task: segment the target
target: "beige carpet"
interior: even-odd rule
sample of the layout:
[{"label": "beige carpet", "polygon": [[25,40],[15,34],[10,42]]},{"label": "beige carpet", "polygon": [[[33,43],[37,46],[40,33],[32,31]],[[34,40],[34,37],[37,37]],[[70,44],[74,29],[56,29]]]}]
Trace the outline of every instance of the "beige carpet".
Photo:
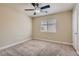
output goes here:
[{"label": "beige carpet", "polygon": [[3,56],[77,56],[76,52],[75,51],[72,46],[69,46],[60,44],[52,43],[44,41],[36,40],[32,40],[25,42],[21,44],[8,48],[0,51],[0,55]]}]

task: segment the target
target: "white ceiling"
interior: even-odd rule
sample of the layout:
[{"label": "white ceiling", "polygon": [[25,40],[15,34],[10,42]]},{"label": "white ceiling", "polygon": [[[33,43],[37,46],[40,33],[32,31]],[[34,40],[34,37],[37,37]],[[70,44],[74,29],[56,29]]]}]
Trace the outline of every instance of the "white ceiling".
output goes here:
[{"label": "white ceiling", "polygon": [[[65,11],[72,10],[72,8],[76,5],[73,3],[43,3],[39,6],[50,5],[50,8],[44,10],[44,11],[48,11],[48,13],[45,13],[41,12],[36,14],[38,15],[33,15],[34,11],[26,11],[26,14],[32,17],[43,16],[45,15],[57,13]],[[29,7],[33,5],[31,5],[29,4]],[[31,8],[32,8],[33,7],[31,7]],[[26,7],[26,9],[27,9],[27,8]]]},{"label": "white ceiling", "polygon": [[50,8],[44,10],[44,11],[48,11],[48,13],[42,13],[44,12],[40,13],[36,14],[38,15],[33,15],[34,11],[26,11],[23,9],[34,9],[34,7],[30,4],[32,3],[14,3],[16,4],[12,3],[14,4],[10,3],[9,4],[3,3],[5,4],[0,4],[0,6],[3,5],[7,6],[11,8],[15,9],[19,11],[22,11],[28,15],[28,16],[33,17],[42,16],[50,14],[54,14],[57,13],[69,10],[73,10],[71,9],[76,5],[73,3],[44,3],[40,4],[40,6],[49,5],[50,5]]}]

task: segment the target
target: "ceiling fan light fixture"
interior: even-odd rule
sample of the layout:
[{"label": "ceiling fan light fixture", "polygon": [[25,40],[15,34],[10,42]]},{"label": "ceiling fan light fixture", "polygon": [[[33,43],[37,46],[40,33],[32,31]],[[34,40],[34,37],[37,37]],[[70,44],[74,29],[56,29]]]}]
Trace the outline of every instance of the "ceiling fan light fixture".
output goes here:
[{"label": "ceiling fan light fixture", "polygon": [[41,13],[39,12],[41,11],[36,9],[35,12],[37,13]]},{"label": "ceiling fan light fixture", "polygon": [[35,10],[36,13],[40,13],[41,12],[39,7],[38,6]]}]

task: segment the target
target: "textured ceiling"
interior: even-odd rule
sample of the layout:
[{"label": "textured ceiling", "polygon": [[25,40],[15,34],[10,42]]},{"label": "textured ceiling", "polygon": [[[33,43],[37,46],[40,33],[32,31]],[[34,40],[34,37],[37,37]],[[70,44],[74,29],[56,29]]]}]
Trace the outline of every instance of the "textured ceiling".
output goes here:
[{"label": "textured ceiling", "polygon": [[[45,13],[41,12],[36,14],[38,15],[33,15],[34,11],[26,11],[26,14],[32,17],[42,16],[50,14],[52,14],[65,11],[69,10],[73,10],[71,9],[76,5],[72,3],[41,3],[43,4],[39,4],[41,5],[39,6],[50,5],[50,8],[44,10],[44,11],[48,11],[48,13]],[[26,9],[27,9],[27,8],[26,7]]]}]

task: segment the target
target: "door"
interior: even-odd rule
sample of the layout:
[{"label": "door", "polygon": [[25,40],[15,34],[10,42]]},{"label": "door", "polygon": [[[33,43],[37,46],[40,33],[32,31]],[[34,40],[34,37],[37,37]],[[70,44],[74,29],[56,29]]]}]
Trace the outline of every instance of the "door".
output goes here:
[{"label": "door", "polygon": [[78,19],[77,15],[78,17],[77,7],[75,7],[73,11],[73,15],[72,22],[72,36],[73,42],[73,46],[77,51],[78,47]]}]

